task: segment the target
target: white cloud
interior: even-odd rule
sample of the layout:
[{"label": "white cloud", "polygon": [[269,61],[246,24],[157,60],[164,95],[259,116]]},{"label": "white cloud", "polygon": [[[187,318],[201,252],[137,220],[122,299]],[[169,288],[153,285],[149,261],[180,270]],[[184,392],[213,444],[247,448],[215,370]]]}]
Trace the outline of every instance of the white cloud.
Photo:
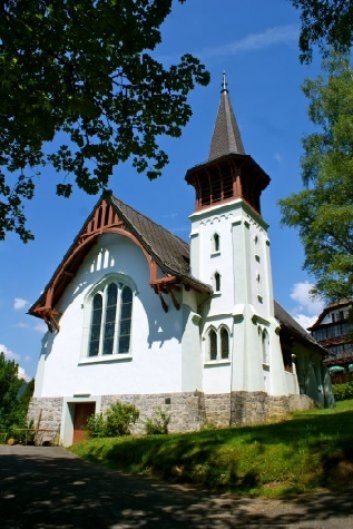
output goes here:
[{"label": "white cloud", "polygon": [[274,156],[275,161],[280,164],[281,162],[282,164],[283,159],[282,155],[279,153],[275,153]]},{"label": "white cloud", "polygon": [[293,318],[306,330],[316,322],[318,316],[322,311],[325,305],[323,300],[318,296],[313,296],[312,291],[314,284],[305,281],[294,284],[290,296],[291,298],[299,304],[293,309],[292,314]]},{"label": "white cloud", "polygon": [[[2,352],[5,354],[5,358],[8,360],[13,360],[17,363],[19,363],[20,357],[21,356],[11,350],[5,345],[4,344],[0,344],[0,352]],[[30,379],[30,378],[25,371],[21,366],[19,366],[18,371],[18,378],[22,378],[27,381],[31,380]]]},{"label": "white cloud", "polygon": [[18,322],[15,326],[18,328],[25,329],[29,328],[29,325],[27,323],[23,322]]},{"label": "white cloud", "polygon": [[293,316],[296,321],[306,330],[314,324],[317,318],[317,316],[308,316],[304,314],[294,314]]},{"label": "white cloud", "polygon": [[25,308],[29,303],[28,301],[22,298],[15,298],[14,300],[14,304],[13,306],[14,310],[21,310]]},{"label": "white cloud", "polygon": [[5,355],[6,359],[11,360],[15,360],[17,363],[19,360],[19,355],[11,350],[5,345],[4,344],[0,344],[0,352],[3,352]]},{"label": "white cloud", "polygon": [[307,312],[311,316],[316,316],[321,313],[325,305],[323,300],[318,296],[313,296],[311,292],[314,286],[314,285],[307,281],[294,284],[291,292],[290,297],[299,304],[299,305],[296,311],[298,314],[300,311]]},{"label": "white cloud", "polygon": [[20,366],[19,365],[18,372],[18,378],[22,378],[23,379],[27,382],[29,382],[31,379],[27,373],[26,373],[24,368]]},{"label": "white cloud", "polygon": [[267,48],[274,45],[288,43],[298,40],[299,28],[297,25],[291,24],[292,25],[278,26],[270,28],[260,33],[253,33],[241,39],[219,46],[206,48],[198,52],[195,52],[196,55],[207,58],[234,55],[243,52],[252,51]]},{"label": "white cloud", "polygon": [[43,322],[39,322],[34,326],[34,330],[39,333],[43,333],[47,332],[48,328],[46,324]]}]

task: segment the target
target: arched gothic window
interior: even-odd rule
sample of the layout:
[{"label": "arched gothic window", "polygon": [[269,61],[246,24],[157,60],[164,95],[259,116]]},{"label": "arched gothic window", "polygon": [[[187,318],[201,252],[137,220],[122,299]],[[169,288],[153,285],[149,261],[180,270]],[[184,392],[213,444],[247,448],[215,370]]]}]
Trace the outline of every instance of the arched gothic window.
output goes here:
[{"label": "arched gothic window", "polygon": [[217,335],[215,331],[216,330],[211,329],[209,333],[209,359],[212,360],[216,360],[217,358]]},{"label": "arched gothic window", "polygon": [[224,359],[228,359],[229,357],[229,337],[228,332],[226,328],[222,327],[220,334],[221,350],[221,358]]},{"label": "arched gothic window", "polygon": [[207,348],[206,361],[218,361],[225,360],[229,359],[230,354],[229,333],[226,327],[222,326],[218,331],[212,328],[208,331],[207,338]]},{"label": "arched gothic window", "polygon": [[106,355],[129,353],[133,294],[131,288],[122,282],[113,280],[113,279],[102,284],[99,288],[95,290],[90,300],[90,320],[88,344],[88,356],[91,357]]}]

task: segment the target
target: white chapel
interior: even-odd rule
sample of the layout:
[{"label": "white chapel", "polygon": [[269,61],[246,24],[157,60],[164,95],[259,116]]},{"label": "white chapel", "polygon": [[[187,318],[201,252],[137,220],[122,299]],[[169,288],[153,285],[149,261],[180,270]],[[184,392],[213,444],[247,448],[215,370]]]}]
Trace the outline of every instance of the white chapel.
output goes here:
[{"label": "white chapel", "polygon": [[195,209],[190,216],[190,245],[106,191],[79,232],[39,298],[31,307],[30,314],[45,320],[49,329],[43,339],[29,414],[37,427],[48,430],[48,439],[59,433],[61,444],[68,445],[81,440],[88,415],[103,411],[115,400],[134,403],[141,412],[137,432],[143,430],[143,421],[158,408],[166,409],[171,416],[170,431],[185,431],[199,428],[208,423],[224,426],[235,424],[260,422],[271,416],[313,406],[331,406],[333,401],[329,377],[322,361],[326,352],[273,298],[270,246],[266,223],[261,214],[261,196],[271,179],[250,155],[246,154],[224,79],[208,160],[188,170],[184,180],[195,189]]}]

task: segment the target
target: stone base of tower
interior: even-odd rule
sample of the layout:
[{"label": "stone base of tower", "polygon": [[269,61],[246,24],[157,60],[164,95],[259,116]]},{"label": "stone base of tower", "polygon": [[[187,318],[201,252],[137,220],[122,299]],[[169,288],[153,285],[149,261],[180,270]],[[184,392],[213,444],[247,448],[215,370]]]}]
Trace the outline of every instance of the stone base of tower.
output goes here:
[{"label": "stone base of tower", "polygon": [[219,427],[223,427],[240,424],[255,424],[265,422],[270,419],[283,417],[295,411],[311,409],[315,407],[314,401],[306,395],[271,396],[264,392],[250,392],[241,391],[228,394],[213,394],[204,396],[205,408],[205,415],[206,423],[215,425]]}]

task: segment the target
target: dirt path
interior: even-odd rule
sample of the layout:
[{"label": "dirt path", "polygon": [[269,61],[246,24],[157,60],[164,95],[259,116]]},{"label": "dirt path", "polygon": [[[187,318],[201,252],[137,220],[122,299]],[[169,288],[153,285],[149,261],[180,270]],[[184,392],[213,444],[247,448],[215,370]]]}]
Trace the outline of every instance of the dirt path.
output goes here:
[{"label": "dirt path", "polygon": [[195,491],[182,487],[169,485],[155,480],[128,476],[102,469],[81,460],[60,448],[42,447],[0,446],[0,528],[5,529],[148,529],[259,529],[353,529],[353,507],[352,490],[337,492],[328,492],[302,497],[296,501],[284,501],[240,498],[232,495],[217,496],[206,491]]}]

